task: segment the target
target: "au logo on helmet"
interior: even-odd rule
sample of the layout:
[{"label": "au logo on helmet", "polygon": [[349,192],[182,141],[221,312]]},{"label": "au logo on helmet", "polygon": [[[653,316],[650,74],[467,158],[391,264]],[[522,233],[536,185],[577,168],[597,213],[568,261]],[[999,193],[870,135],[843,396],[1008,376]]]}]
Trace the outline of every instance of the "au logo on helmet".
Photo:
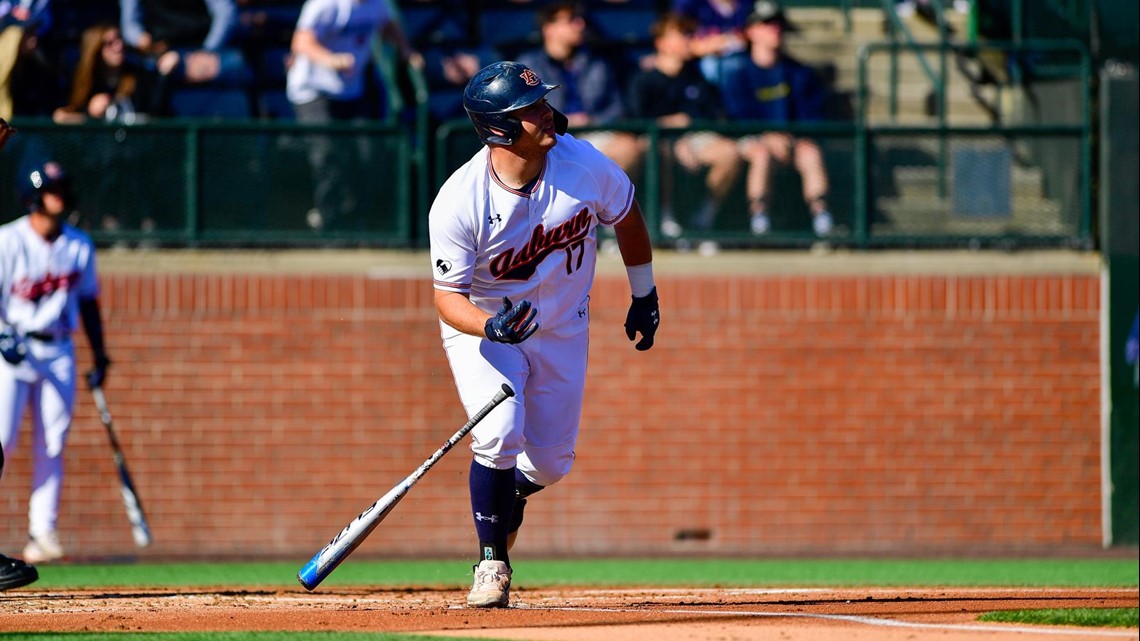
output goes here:
[{"label": "au logo on helmet", "polygon": [[540,84],[541,80],[537,74],[532,70],[526,67],[520,74],[520,76],[527,86],[536,86]]}]

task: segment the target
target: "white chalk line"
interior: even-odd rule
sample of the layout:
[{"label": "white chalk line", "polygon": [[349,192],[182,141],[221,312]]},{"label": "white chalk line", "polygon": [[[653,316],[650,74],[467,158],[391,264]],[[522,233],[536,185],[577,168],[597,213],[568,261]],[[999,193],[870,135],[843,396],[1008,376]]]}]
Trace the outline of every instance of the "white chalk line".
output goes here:
[{"label": "white chalk line", "polygon": [[1107,638],[1136,638],[1136,632],[1128,630],[1072,629],[956,624],[933,624],[884,619],[854,615],[812,614],[808,613],[735,611],[715,610],[661,610],[657,609],[562,607],[530,606],[518,603],[511,608],[538,610],[585,612],[631,613],[642,614],[669,614],[690,616],[798,618],[828,620],[863,624],[872,626],[974,632],[1007,632],[1067,636],[1101,636]]}]

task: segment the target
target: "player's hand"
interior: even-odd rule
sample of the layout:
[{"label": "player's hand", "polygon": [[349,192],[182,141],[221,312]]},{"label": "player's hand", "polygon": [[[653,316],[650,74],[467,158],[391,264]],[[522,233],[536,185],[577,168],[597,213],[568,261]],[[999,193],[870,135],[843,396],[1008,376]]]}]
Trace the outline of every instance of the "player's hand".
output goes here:
[{"label": "player's hand", "polygon": [[26,346],[20,337],[13,328],[6,328],[0,332],[0,356],[11,365],[19,365],[25,358],[27,353]]},{"label": "player's hand", "polygon": [[90,390],[102,386],[106,378],[107,371],[112,361],[105,355],[97,355],[95,359],[94,367],[86,373],[86,382]]},{"label": "player's hand", "polygon": [[645,297],[633,297],[625,323],[625,328],[627,336],[630,341],[635,340],[638,332],[642,333],[642,338],[635,346],[638,351],[646,351],[653,346],[654,339],[659,323],[659,308],[657,291],[655,286]]},{"label": "player's hand", "polygon": [[2,118],[0,118],[0,150],[2,150],[10,138],[16,131],[9,123]]},{"label": "player's hand", "polygon": [[534,321],[537,311],[529,301],[523,300],[517,305],[513,305],[508,297],[503,297],[503,304],[498,313],[487,319],[485,326],[485,333],[490,340],[501,343],[514,344],[520,343],[528,338],[539,328],[539,324]]}]

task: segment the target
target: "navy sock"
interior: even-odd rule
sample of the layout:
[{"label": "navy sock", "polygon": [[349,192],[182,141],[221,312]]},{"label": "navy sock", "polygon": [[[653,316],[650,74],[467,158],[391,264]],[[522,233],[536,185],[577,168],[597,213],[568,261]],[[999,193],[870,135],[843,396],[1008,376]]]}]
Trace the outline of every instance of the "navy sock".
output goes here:
[{"label": "navy sock", "polygon": [[534,483],[525,477],[521,471],[516,467],[514,473],[515,484],[517,495],[521,498],[525,498],[541,490],[545,487]]},{"label": "navy sock", "polygon": [[474,521],[480,547],[479,556],[480,560],[501,560],[510,565],[506,544],[516,490],[515,469],[498,470],[484,466],[473,460],[469,474],[469,484]]}]

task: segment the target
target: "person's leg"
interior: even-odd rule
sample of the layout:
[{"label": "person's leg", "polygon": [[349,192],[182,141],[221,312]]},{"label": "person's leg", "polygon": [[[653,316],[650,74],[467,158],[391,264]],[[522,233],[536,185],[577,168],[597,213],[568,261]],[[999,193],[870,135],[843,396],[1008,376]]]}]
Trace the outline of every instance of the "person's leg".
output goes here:
[{"label": "person's leg", "polygon": [[5,28],[0,28],[0,117],[10,121],[13,116],[14,104],[11,92],[11,82],[13,71],[17,61],[24,35],[24,28],[17,25],[11,25]]},{"label": "person's leg", "polygon": [[[4,451],[17,445],[17,433],[21,423],[28,392],[28,384],[16,378],[16,369],[4,362],[0,361],[0,478],[2,478],[4,459]],[[21,560],[8,557],[0,553],[0,591],[21,587],[32,583],[38,579],[38,573],[34,567]]]},{"label": "person's leg", "polygon": [[708,196],[695,217],[695,225],[701,229],[711,229],[721,205],[735,182],[741,170],[741,159],[736,149],[736,144],[732,139],[710,132],[703,132],[686,137],[696,165],[708,168],[705,181]]},{"label": "person's leg", "polygon": [[[315,230],[321,230],[336,215],[330,208],[332,204],[330,194],[336,181],[330,174],[330,165],[329,158],[333,151],[333,143],[329,136],[322,134],[314,134],[304,137],[308,147],[307,156],[310,166],[314,190],[313,206],[307,214],[306,223]],[[311,102],[293,105],[296,122],[306,125],[322,126],[331,122],[330,104],[326,98],[318,98]]]},{"label": "person's leg", "polygon": [[817,235],[824,236],[832,231],[832,219],[828,209],[826,198],[828,190],[828,180],[820,147],[814,141],[807,139],[797,139],[794,145],[794,163],[802,178],[804,200],[808,204],[813,220],[813,228]]},{"label": "person's leg", "polygon": [[746,176],[746,191],[751,219],[751,230],[754,235],[762,235],[770,232],[770,223],[767,198],[769,176],[772,159],[768,146],[763,142],[763,137],[753,136],[741,140],[739,145],[740,153],[748,164]]},{"label": "person's leg", "polygon": [[75,396],[75,366],[71,347],[66,345],[45,347],[42,361],[47,366],[41,382],[32,388],[30,398],[32,406],[32,450],[33,458],[32,491],[29,503],[29,543],[24,559],[32,562],[46,562],[61,558],[64,554],[56,533],[59,504],[64,473],[64,451],[72,419]]},{"label": "person's leg", "polygon": [[[543,335],[537,349],[527,350],[532,370],[526,401],[526,419],[524,451],[517,458],[515,511],[509,541],[513,546],[520,526],[527,498],[544,488],[556,483],[569,473],[573,465],[583,403],[588,349],[588,330],[567,336]],[[583,303],[584,319],[588,318],[588,311]],[[582,324],[583,331],[589,326],[585,320]]]},{"label": "person's leg", "polygon": [[515,465],[524,441],[525,403],[529,371],[526,358],[518,346],[493,343],[478,337],[460,334],[444,339],[444,346],[460,398],[469,417],[481,409],[506,382],[515,390],[515,396],[505,401],[471,430],[471,448],[473,455],[468,486],[473,518],[479,547],[477,564],[474,569],[474,582],[466,600],[470,607],[504,607],[509,604],[510,570],[507,540],[515,496]]}]

